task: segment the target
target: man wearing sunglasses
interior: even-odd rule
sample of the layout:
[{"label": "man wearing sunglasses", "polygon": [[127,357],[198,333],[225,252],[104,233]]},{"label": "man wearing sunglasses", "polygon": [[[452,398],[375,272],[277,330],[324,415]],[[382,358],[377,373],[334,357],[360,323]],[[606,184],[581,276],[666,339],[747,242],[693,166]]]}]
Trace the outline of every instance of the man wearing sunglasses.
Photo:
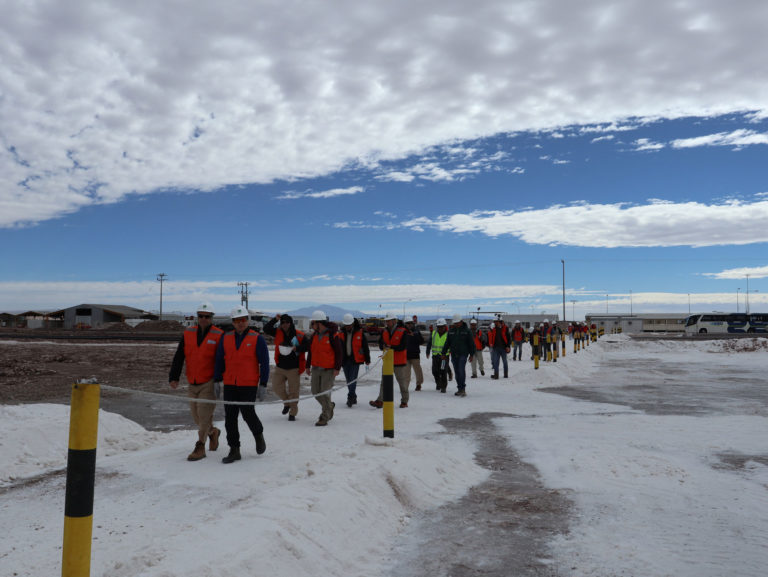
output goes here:
[{"label": "man wearing sunglasses", "polygon": [[206,400],[215,400],[213,379],[216,353],[219,341],[224,333],[217,327],[213,326],[213,310],[211,304],[206,302],[199,305],[197,309],[197,325],[185,329],[174,356],[169,374],[169,384],[172,389],[178,388],[182,367],[186,362],[186,377],[189,384],[188,395],[191,399],[190,406],[192,417],[198,428],[198,440],[193,451],[187,458],[190,462],[206,458],[205,445],[206,437],[209,441],[209,450],[214,451],[218,449],[220,430],[213,426],[213,416],[216,404],[195,402],[197,399]]}]

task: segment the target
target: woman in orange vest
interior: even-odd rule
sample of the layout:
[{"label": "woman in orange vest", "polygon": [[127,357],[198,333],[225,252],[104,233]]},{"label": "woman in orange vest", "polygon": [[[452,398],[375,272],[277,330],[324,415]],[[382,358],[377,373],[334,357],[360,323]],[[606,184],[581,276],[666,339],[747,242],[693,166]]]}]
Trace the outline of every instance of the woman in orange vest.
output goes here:
[{"label": "woman in orange vest", "polygon": [[275,368],[272,375],[272,381],[273,391],[284,403],[282,415],[288,414],[288,421],[295,421],[298,413],[298,402],[300,390],[300,375],[304,373],[306,366],[305,353],[298,350],[305,337],[304,333],[296,329],[292,317],[287,314],[274,316],[264,327],[264,332],[274,338],[275,356]]},{"label": "woman in orange vest", "polygon": [[223,463],[228,464],[241,459],[238,423],[238,415],[242,415],[255,439],[257,455],[265,452],[266,446],[263,434],[263,426],[256,413],[254,405],[257,397],[259,386],[266,387],[269,379],[269,354],[265,339],[257,332],[249,328],[250,313],[246,307],[239,306],[232,310],[231,316],[234,330],[225,334],[220,341],[217,351],[214,380],[223,383],[223,400],[242,404],[225,404],[225,426],[230,453],[222,459]]}]

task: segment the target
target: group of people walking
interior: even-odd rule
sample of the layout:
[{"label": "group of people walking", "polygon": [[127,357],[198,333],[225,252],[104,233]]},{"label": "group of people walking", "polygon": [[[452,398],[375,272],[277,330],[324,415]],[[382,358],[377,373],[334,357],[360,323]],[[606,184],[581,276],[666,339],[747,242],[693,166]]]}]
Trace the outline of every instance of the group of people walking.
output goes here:
[{"label": "group of people walking", "polygon": [[[192,416],[198,428],[198,439],[187,460],[195,461],[206,457],[205,442],[210,452],[218,449],[220,432],[213,424],[215,401],[223,395],[226,439],[230,452],[221,461],[227,465],[241,459],[238,419],[241,415],[254,438],[257,455],[265,452],[264,428],[256,413],[254,404],[257,398],[263,399],[270,376],[269,350],[264,336],[249,326],[250,314],[245,306],[236,307],[230,314],[234,330],[226,332],[213,325],[213,311],[210,304],[202,303],[197,310],[197,325],[185,329],[174,356],[169,374],[170,388],[177,388],[185,364]],[[416,316],[404,322],[388,313],[378,343],[382,351],[392,350],[395,379],[400,391],[400,408],[408,408],[411,376],[416,378],[415,391],[421,391],[424,379],[420,362],[422,345],[426,345],[426,358],[432,358],[431,371],[438,391],[446,393],[449,380],[456,379],[456,397],[466,397],[467,363],[471,368],[471,379],[486,375],[482,351],[489,348],[492,368],[491,379],[508,378],[508,354],[512,351],[512,361],[522,361],[522,344],[528,340],[532,347],[531,359],[538,355],[556,361],[551,352],[562,334],[561,328],[546,321],[526,331],[518,320],[509,328],[498,314],[488,331],[481,330],[473,317],[467,324],[459,314],[454,315],[450,328],[445,319],[437,319],[426,340],[418,329]],[[273,391],[283,402],[282,413],[291,421],[296,421],[299,409],[300,377],[304,373],[310,376],[310,389],[322,409],[315,426],[327,426],[334,416],[335,405],[330,394],[337,376],[343,371],[347,387],[347,408],[357,404],[357,383],[362,365],[368,367],[371,362],[368,338],[359,320],[345,313],[340,327],[319,310],[310,317],[310,333],[298,330],[290,314],[277,315],[264,325],[263,332],[274,339]],[[377,409],[383,406],[383,391],[380,385],[378,397],[368,403]]]}]

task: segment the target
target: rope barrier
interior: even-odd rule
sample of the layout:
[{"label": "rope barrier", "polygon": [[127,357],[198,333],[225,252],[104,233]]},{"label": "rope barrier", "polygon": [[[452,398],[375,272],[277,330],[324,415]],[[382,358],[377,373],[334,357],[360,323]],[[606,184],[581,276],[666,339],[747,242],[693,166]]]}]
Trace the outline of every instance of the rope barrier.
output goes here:
[{"label": "rope barrier", "polygon": [[[159,393],[148,391],[144,391],[109,385],[100,385],[102,389],[162,398],[169,400],[186,403],[191,402],[195,402],[204,404],[225,405],[249,405],[290,404],[294,404],[305,400],[328,395],[349,385],[356,384],[364,377],[372,373],[370,371],[383,361],[383,355],[381,355],[373,365],[369,366],[366,365],[367,369],[365,373],[352,381],[337,385],[328,390],[315,395],[309,394],[293,399],[270,401],[256,401],[252,402],[242,401],[227,401],[216,399],[201,399],[163,393]],[[359,386],[370,386],[376,384],[372,382],[369,384]]]}]

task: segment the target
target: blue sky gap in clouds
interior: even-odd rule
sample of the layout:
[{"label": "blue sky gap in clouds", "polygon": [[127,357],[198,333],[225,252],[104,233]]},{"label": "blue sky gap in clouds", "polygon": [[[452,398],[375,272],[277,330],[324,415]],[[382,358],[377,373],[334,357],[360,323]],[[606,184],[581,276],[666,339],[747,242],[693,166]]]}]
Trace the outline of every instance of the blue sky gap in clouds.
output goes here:
[{"label": "blue sky gap in clouds", "polygon": [[768,47],[760,22],[768,21],[768,8],[763,2],[743,2],[737,11],[717,3],[613,2],[593,0],[578,4],[547,0],[535,3],[485,1],[474,7],[452,2],[388,3],[379,7],[330,1],[320,7],[259,6],[237,1],[226,11],[191,6],[181,19],[172,7],[104,2],[99,10],[85,1],[68,4],[66,16],[36,1],[7,7],[0,28],[0,143],[0,240],[4,265],[0,280],[0,310],[55,308],[83,302],[109,302],[158,309],[157,273],[165,271],[164,310],[190,311],[203,298],[225,311],[238,300],[236,281],[252,282],[252,306],[273,312],[323,302],[374,312],[386,308],[432,314],[485,309],[562,312],[562,262],[569,315],[615,308],[639,311],[734,310],[743,306],[748,281],[752,307],[764,304],[768,210],[766,176],[768,77],[761,59]]}]

